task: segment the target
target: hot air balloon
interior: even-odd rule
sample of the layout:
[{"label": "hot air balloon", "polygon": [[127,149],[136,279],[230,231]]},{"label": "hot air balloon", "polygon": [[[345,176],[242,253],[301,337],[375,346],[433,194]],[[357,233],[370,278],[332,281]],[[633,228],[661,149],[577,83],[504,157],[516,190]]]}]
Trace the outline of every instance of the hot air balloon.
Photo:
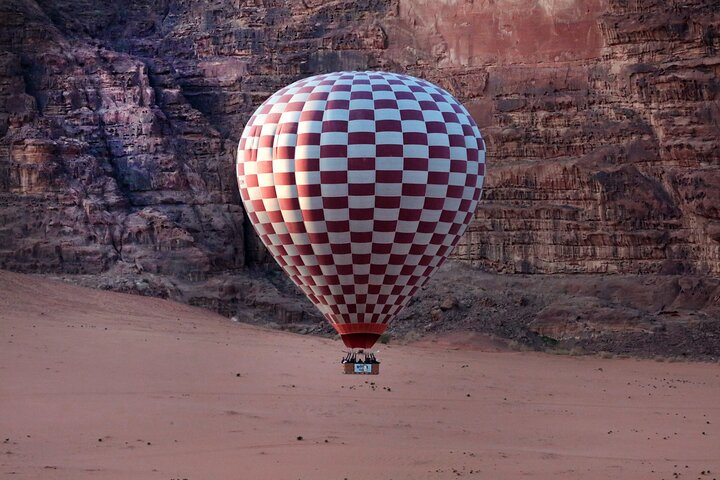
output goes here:
[{"label": "hot air balloon", "polygon": [[237,155],[237,178],[242,201],[255,230],[276,261],[335,328],[348,348],[369,349],[414,295],[447,258],[472,219],[480,197],[484,178],[485,148],[478,128],[465,107],[446,91],[426,81],[406,75],[376,71],[330,73],[302,79],[274,93],[254,112],[241,135]]}]

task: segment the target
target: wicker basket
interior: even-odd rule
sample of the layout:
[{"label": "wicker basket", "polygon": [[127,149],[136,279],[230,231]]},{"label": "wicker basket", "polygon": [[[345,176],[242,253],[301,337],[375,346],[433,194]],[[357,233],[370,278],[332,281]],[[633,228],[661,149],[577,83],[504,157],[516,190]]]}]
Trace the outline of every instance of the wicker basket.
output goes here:
[{"label": "wicker basket", "polygon": [[377,363],[372,364],[354,363],[344,363],[343,366],[343,372],[346,374],[362,374],[379,375],[379,364]]}]

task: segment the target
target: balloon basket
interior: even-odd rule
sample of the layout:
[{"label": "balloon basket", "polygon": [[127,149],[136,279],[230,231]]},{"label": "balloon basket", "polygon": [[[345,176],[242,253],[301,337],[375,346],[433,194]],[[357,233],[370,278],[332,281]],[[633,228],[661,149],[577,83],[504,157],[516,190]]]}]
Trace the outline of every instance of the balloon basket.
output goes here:
[{"label": "balloon basket", "polygon": [[377,359],[374,352],[369,351],[362,349],[357,350],[352,350],[347,352],[342,360],[343,370],[344,374],[377,375],[379,374],[379,367],[380,363]]},{"label": "balloon basket", "polygon": [[343,363],[343,374],[354,374],[375,375],[379,375],[379,363],[368,364],[360,363]]}]

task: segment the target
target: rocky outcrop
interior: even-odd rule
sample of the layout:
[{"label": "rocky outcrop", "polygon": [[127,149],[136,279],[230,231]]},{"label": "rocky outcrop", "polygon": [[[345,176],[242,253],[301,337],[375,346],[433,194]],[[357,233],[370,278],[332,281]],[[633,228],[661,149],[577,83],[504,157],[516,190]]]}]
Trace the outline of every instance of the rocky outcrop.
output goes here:
[{"label": "rocky outcrop", "polygon": [[[712,206],[720,196],[718,97],[720,93],[717,27],[720,17],[714,2],[593,1],[528,2],[454,3],[440,7],[437,2],[412,0],[398,22],[414,30],[415,48],[406,53],[403,61],[465,99],[489,141],[490,164],[484,203],[455,257],[505,272],[720,273],[717,212]],[[414,54],[423,60],[411,63]]]},{"label": "rocky outcrop", "polygon": [[4,24],[0,32],[0,103],[2,107],[0,158],[0,267],[24,271],[82,273],[101,273],[120,261],[133,266],[137,272],[147,271],[182,277],[202,277],[220,269],[238,268],[244,266],[243,219],[233,179],[233,166],[225,162],[232,147],[182,95],[180,87],[170,76],[150,76],[147,65],[135,57],[108,47],[89,37],[58,29],[48,12],[33,2],[9,1],[0,5],[0,17]]},{"label": "rocky outcrop", "polygon": [[[0,268],[29,272],[53,272],[87,285],[172,298],[249,320],[323,331],[314,310],[272,267],[243,214],[235,184],[234,152],[244,124],[264,98],[291,81],[316,73],[351,69],[385,69],[406,72],[438,83],[466,103],[487,139],[489,168],[483,203],[454,257],[490,271],[513,273],[616,273],[617,277],[579,275],[544,278],[540,290],[524,275],[503,280],[469,268],[460,279],[443,272],[405,313],[395,330],[468,328],[534,343],[539,337],[594,350],[717,353],[717,285],[713,279],[720,271],[720,10],[714,0],[667,2],[659,0],[497,0],[493,2],[414,0],[204,0],[90,2],[83,0],[7,0],[0,3]],[[648,300],[637,288],[664,292]],[[660,280],[637,275],[666,273]]]},{"label": "rocky outcrop", "polygon": [[273,91],[298,78],[323,71],[381,68],[404,71],[436,81],[466,103],[483,130],[489,146],[489,174],[482,206],[455,257],[501,272],[720,273],[720,191],[719,158],[720,14],[713,0],[682,2],[601,0],[454,2],[422,0],[188,1],[102,3],[73,0],[9,0],[0,6],[0,227],[0,267],[26,271],[98,272],[122,261],[144,271],[199,278],[263,261],[263,251],[243,220],[232,171],[235,144],[250,113]]},{"label": "rocky outcrop", "polygon": [[593,352],[716,360],[720,351],[720,279],[703,276],[563,274],[549,275],[494,275],[468,266],[453,264],[441,267],[434,279],[414,299],[388,331],[392,338],[441,337],[451,331],[477,332],[511,340],[518,347],[578,354]]},{"label": "rocky outcrop", "polygon": [[713,2],[685,2],[680,6],[658,2],[601,2],[597,1],[462,3],[442,4],[421,0],[402,2],[389,42],[392,54],[407,70],[432,79],[465,100],[486,134],[491,159],[484,203],[455,257],[505,272],[642,272],[718,272],[717,213],[710,207],[719,196],[718,153],[718,100],[717,9]]}]

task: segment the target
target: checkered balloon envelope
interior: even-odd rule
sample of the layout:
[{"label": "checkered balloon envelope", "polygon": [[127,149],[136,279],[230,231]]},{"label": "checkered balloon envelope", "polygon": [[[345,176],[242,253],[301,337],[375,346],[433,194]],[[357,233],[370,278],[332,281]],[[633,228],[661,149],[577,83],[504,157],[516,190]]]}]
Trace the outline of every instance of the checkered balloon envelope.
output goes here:
[{"label": "checkered balloon envelope", "polygon": [[370,348],[391,322],[447,258],[473,217],[482,191],[486,150],[480,132],[467,110],[446,91],[422,79],[388,72],[338,72],[306,78],[284,88],[268,98],[251,117],[242,134],[237,155],[237,177],[243,204],[259,237],[281,267],[333,325],[349,348]]}]

